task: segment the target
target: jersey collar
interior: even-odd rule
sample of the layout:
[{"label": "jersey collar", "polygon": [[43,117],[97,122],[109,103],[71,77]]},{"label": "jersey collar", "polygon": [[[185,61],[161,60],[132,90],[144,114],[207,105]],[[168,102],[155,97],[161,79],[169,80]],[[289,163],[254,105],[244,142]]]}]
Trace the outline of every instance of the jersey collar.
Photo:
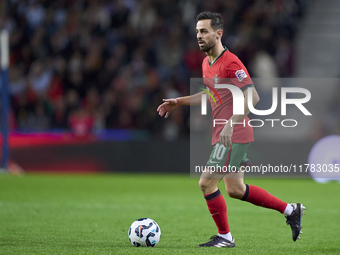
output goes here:
[{"label": "jersey collar", "polygon": [[224,53],[225,52],[227,51],[227,47],[226,46],[222,46],[224,47],[224,49],[218,57],[211,63],[210,62],[209,60],[208,63],[209,61],[209,66],[212,66]]}]

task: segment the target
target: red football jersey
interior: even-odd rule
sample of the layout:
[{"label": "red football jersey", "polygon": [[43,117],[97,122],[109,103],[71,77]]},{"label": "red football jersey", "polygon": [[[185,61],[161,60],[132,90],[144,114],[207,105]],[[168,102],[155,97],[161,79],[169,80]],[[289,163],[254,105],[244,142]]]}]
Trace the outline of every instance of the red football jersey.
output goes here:
[{"label": "red football jersey", "polygon": [[[231,84],[236,86],[243,91],[250,86],[253,86],[253,83],[246,68],[236,55],[235,55],[226,48],[217,59],[213,63],[209,63],[208,55],[203,61],[202,66],[203,79],[204,83],[212,87],[217,83],[222,84]],[[207,87],[207,88],[215,98],[216,104],[213,99],[209,96],[212,109],[212,113],[213,119],[223,119],[228,120],[233,114],[233,101],[232,94],[229,89],[216,89],[217,92],[221,100],[221,102],[216,94]],[[236,124],[233,129],[232,139],[232,143],[248,143],[254,141],[253,129],[248,124],[249,118],[245,117],[241,122],[246,124]],[[213,145],[220,141],[220,134],[225,124],[218,124],[213,127],[212,140],[212,145]]]}]

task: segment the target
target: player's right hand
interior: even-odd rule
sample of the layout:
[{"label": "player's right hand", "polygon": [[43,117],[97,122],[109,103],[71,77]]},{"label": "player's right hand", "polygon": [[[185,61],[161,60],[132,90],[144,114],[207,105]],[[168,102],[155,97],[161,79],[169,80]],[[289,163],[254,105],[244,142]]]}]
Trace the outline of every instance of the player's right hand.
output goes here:
[{"label": "player's right hand", "polygon": [[177,99],[163,99],[163,101],[164,103],[160,105],[157,109],[157,111],[161,117],[162,116],[165,114],[165,118],[167,118],[170,114],[170,112],[177,108],[179,106],[178,101]]}]

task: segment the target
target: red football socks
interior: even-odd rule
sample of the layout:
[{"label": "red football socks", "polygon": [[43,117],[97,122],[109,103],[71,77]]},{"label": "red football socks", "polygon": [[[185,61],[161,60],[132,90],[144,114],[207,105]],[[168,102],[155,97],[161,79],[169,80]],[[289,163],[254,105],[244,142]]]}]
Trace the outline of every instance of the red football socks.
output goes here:
[{"label": "red football socks", "polygon": [[211,215],[215,222],[215,223],[218,228],[218,233],[221,234],[226,234],[230,232],[227,216],[227,208],[226,203],[219,189],[215,192],[204,196],[206,200],[207,205]]},{"label": "red football socks", "polygon": [[282,213],[284,212],[286,207],[287,207],[287,203],[286,203],[272,195],[265,190],[259,187],[251,185],[246,185],[246,191],[242,199],[241,200],[249,202],[255,205],[259,206],[276,210]]},{"label": "red football socks", "polygon": [[[285,213],[284,212],[288,204],[277,198],[269,193],[265,190],[259,187],[252,185],[246,185],[246,192],[241,200],[249,202],[255,205],[276,210],[281,213]],[[226,203],[219,189],[215,192],[210,194],[205,195],[206,202],[211,215],[215,223],[218,228],[218,234],[226,234],[230,232],[227,216],[227,208]]]}]

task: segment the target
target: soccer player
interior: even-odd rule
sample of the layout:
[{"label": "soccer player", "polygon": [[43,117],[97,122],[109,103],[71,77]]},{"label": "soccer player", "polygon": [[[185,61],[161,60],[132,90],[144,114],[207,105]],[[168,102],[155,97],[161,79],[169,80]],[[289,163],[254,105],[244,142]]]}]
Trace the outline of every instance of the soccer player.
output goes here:
[{"label": "soccer player", "polygon": [[[223,34],[223,20],[220,13],[202,12],[197,17],[196,31],[199,49],[207,54],[202,64],[203,79],[208,89],[212,88],[211,80],[215,83],[232,84],[243,91],[244,99],[244,115],[233,115],[232,93],[227,89],[217,89],[222,103],[220,103],[216,94],[213,95],[217,101],[216,106],[213,98],[209,98],[212,109],[213,119],[225,119],[229,121],[224,125],[217,125],[213,128],[212,141],[213,149],[207,164],[209,166],[226,166],[240,168],[251,163],[247,158],[247,150],[250,144],[254,140],[252,126],[235,124],[241,122],[248,123],[249,108],[247,104],[248,98],[248,90],[251,90],[252,100],[254,107],[260,99],[246,68],[237,57],[222,45],[221,38]],[[218,182],[223,179],[227,193],[230,197],[244,201],[260,206],[278,211],[286,217],[286,222],[291,226],[293,242],[297,240],[301,231],[301,223],[304,207],[301,203],[291,204],[282,201],[261,188],[253,185],[244,184],[243,171],[225,173],[209,172],[202,173],[199,181],[199,185],[204,195],[205,200],[212,217],[218,229],[218,235],[211,237],[209,241],[198,246],[201,247],[235,247],[235,241],[231,234],[228,223],[226,202],[217,186]],[[164,103],[159,106],[157,110],[160,116],[168,117],[170,113],[180,105],[200,105],[202,92],[193,95],[170,99],[163,99]]]}]

